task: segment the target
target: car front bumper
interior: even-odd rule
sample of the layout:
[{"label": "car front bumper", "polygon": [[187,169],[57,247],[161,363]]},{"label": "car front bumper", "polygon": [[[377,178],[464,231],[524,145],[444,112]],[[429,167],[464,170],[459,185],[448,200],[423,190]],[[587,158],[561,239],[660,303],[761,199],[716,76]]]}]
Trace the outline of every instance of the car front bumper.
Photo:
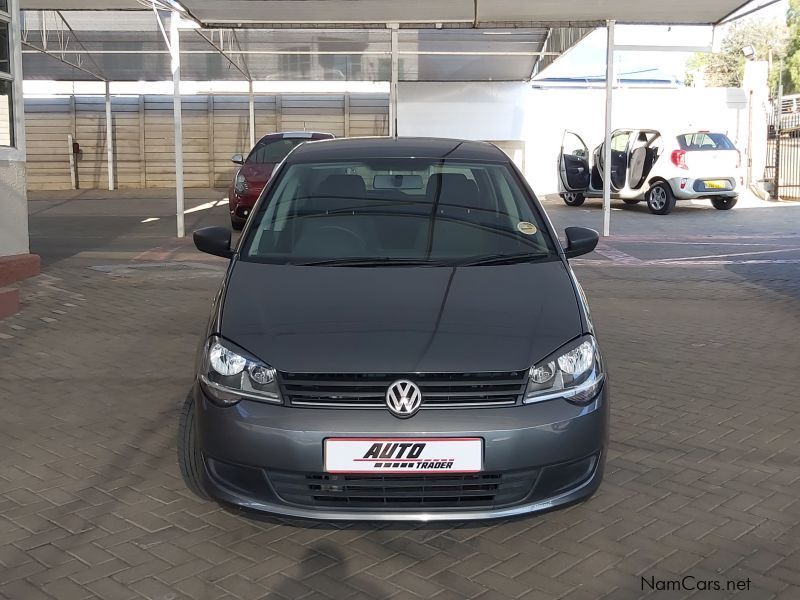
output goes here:
[{"label": "car front bumper", "polygon": [[[503,518],[551,509],[587,498],[599,487],[603,472],[608,437],[609,397],[607,384],[593,403],[580,407],[561,400],[504,408],[422,410],[412,418],[401,420],[380,409],[327,409],[286,407],[244,400],[232,407],[222,408],[210,402],[197,384],[193,390],[197,415],[197,429],[205,466],[205,485],[209,494],[220,501],[248,509],[292,517],[326,520],[386,520],[425,521]],[[379,474],[376,478],[324,474],[323,440],[333,437],[399,438],[421,436],[430,437],[481,437],[484,441],[484,471],[473,475],[448,474],[442,478],[429,479]],[[454,489],[469,490],[495,486],[496,495],[474,503],[474,495],[461,502],[457,491],[431,504],[407,496],[427,495],[424,490]],[[364,505],[344,491],[353,483],[372,498]],[[397,499],[395,485],[403,485],[404,498]],[[378,489],[390,490],[388,497],[375,498]],[[333,504],[325,494],[337,496]],[[326,500],[319,502],[317,493],[322,493]]]}]

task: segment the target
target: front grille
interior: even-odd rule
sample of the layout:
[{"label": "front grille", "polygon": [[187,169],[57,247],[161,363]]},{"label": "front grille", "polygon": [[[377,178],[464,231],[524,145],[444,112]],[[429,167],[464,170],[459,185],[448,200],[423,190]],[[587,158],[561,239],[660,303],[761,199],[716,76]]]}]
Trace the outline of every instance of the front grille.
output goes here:
[{"label": "front grille", "polygon": [[538,474],[536,469],[515,472],[441,475],[387,475],[379,474],[337,475],[322,473],[309,474],[269,471],[268,476],[277,494],[286,502],[306,506],[327,507],[392,508],[396,509],[485,507],[495,507],[519,502],[529,495]]},{"label": "front grille", "polygon": [[294,406],[305,406],[343,408],[385,408],[385,394],[390,384],[399,379],[409,379],[419,386],[423,397],[422,409],[441,408],[483,407],[509,406],[518,403],[527,383],[527,371],[514,371],[510,372],[468,373],[380,374],[316,374],[280,373],[285,398]]}]

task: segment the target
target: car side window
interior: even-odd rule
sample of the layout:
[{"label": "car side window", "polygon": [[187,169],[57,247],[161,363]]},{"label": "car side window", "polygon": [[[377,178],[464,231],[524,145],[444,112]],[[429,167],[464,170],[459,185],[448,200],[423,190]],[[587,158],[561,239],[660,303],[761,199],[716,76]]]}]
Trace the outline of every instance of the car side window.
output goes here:
[{"label": "car side window", "polygon": [[626,150],[631,133],[632,132],[626,131],[621,132],[617,132],[612,138],[611,143],[611,147],[612,151],[618,152],[622,152]]}]

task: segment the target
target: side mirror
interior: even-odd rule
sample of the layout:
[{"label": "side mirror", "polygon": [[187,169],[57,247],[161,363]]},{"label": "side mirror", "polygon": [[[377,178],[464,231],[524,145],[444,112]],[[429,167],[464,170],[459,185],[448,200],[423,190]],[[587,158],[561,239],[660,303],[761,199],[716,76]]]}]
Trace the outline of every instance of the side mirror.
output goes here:
[{"label": "side mirror", "polygon": [[244,164],[244,159],[242,154],[236,153],[238,154],[234,154],[231,158],[231,161],[236,164]]},{"label": "side mirror", "polygon": [[598,244],[599,238],[598,232],[590,228],[578,227],[567,227],[565,230],[567,241],[567,245],[565,249],[566,258],[574,258],[592,252]]},{"label": "side mirror", "polygon": [[231,246],[231,232],[229,228],[214,226],[199,229],[193,233],[193,240],[196,248],[202,252],[225,258],[230,258],[234,255]]}]

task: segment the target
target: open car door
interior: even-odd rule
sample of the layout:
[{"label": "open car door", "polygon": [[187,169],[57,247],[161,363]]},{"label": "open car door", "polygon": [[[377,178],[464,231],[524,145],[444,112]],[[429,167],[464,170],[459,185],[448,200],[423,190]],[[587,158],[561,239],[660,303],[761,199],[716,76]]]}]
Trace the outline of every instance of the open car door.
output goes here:
[{"label": "open car door", "polygon": [[563,135],[559,163],[560,178],[563,186],[567,191],[581,192],[588,189],[590,181],[590,168],[588,148],[581,138],[574,132],[566,130]]},{"label": "open car door", "polygon": [[[631,130],[616,130],[612,132],[611,141],[611,190],[617,192],[626,185],[628,167],[629,165],[629,142],[634,132]],[[604,168],[604,144],[602,144],[596,150],[597,154],[596,161],[601,179],[603,178]]]}]

